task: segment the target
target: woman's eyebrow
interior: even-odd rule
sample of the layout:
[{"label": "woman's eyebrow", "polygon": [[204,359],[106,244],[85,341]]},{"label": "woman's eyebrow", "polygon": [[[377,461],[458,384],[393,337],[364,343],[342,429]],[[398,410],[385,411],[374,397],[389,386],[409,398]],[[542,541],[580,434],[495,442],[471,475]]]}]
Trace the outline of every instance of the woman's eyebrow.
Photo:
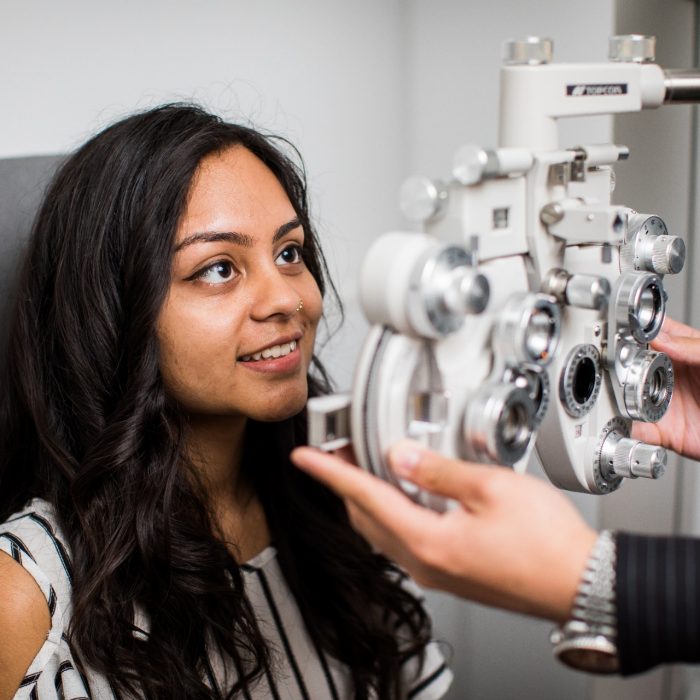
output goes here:
[{"label": "woman's eyebrow", "polygon": [[273,245],[277,242],[291,231],[301,226],[300,220],[296,217],[288,222],[280,226],[274,235],[272,241]]},{"label": "woman's eyebrow", "polygon": [[[177,244],[175,248],[175,253],[186,247],[193,244],[203,242],[212,242],[225,241],[233,243],[240,246],[249,248],[254,245],[254,238],[248,235],[233,231],[207,231],[191,234]],[[280,226],[275,233],[272,240],[273,244],[298,227],[302,225],[298,218],[294,219]]]}]

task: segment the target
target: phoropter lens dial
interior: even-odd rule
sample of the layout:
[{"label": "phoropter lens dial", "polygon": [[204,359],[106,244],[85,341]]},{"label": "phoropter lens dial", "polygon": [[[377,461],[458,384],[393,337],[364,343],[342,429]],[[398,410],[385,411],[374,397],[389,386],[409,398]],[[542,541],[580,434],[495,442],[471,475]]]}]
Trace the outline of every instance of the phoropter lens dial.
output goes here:
[{"label": "phoropter lens dial", "polygon": [[513,294],[503,309],[495,333],[495,346],[499,355],[510,365],[527,365],[546,366],[552,359],[560,338],[560,310],[552,297],[537,293],[519,294]]},{"label": "phoropter lens dial", "polygon": [[474,460],[513,465],[525,455],[536,427],[536,408],[527,391],[510,384],[486,384],[469,402],[465,414],[463,456]]},{"label": "phoropter lens dial", "polygon": [[666,296],[661,278],[655,273],[630,272],[622,274],[619,279],[614,296],[615,301],[613,311],[617,328],[624,334],[629,334],[639,343],[647,343],[654,339],[660,330],[665,316]]},{"label": "phoropter lens dial", "polygon": [[667,410],[672,396],[674,384],[674,376],[672,363],[670,359],[665,353],[642,350],[633,357],[629,364],[624,384],[624,396],[625,406],[630,417],[637,420],[648,422],[655,422],[661,419]]}]

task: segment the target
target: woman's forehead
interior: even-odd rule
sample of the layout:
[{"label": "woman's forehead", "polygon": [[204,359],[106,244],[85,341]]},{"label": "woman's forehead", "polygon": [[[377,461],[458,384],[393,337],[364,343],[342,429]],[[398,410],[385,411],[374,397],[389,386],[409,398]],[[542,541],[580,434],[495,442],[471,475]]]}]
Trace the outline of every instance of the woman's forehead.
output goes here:
[{"label": "woman's forehead", "polygon": [[195,233],[202,231],[233,230],[252,235],[261,229],[275,229],[295,217],[296,213],[283,187],[272,171],[256,156],[243,146],[237,145],[204,157],[193,179],[184,213],[178,229],[177,242]]}]

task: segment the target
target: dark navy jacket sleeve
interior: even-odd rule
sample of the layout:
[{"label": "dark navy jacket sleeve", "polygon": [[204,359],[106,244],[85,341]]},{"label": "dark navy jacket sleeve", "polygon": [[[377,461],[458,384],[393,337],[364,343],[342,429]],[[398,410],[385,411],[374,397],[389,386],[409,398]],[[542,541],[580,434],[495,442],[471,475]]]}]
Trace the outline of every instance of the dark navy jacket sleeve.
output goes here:
[{"label": "dark navy jacket sleeve", "polygon": [[652,537],[617,533],[616,597],[618,620],[618,646],[621,674],[626,675],[640,673],[662,663],[687,662],[691,663],[700,662],[700,539],[681,537]]}]

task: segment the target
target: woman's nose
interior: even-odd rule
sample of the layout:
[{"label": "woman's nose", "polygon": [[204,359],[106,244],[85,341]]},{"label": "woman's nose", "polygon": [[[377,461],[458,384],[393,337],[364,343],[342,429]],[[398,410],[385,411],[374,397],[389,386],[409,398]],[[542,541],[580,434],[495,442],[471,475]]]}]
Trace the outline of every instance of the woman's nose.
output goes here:
[{"label": "woman's nose", "polygon": [[276,271],[272,274],[258,275],[254,287],[251,291],[251,316],[254,320],[263,321],[275,316],[292,317],[303,305],[300,295],[293,284],[293,279]]}]

